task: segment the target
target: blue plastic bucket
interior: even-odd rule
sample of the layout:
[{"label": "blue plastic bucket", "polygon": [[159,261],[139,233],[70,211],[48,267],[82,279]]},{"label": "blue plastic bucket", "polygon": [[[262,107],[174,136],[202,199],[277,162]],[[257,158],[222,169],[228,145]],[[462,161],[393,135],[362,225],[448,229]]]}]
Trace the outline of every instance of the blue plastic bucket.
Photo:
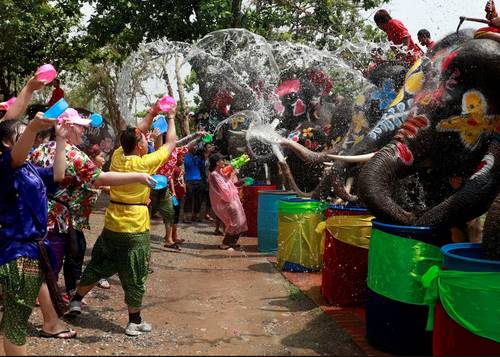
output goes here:
[{"label": "blue plastic bucket", "polygon": [[276,256],[278,246],[278,202],[283,199],[295,198],[297,195],[291,191],[281,190],[272,190],[270,191],[259,191],[258,196],[257,234],[258,240],[258,251],[261,252],[271,253]]},{"label": "blue plastic bucket", "polygon": [[153,130],[154,129],[158,129],[160,131],[160,135],[161,134],[165,133],[168,129],[168,124],[164,115],[159,115],[155,120],[152,125]]},{"label": "blue plastic bucket", "polygon": [[57,119],[65,110],[69,108],[69,105],[64,98],[62,98],[55,103],[44,113],[44,117],[46,118]]},{"label": "blue plastic bucket", "polygon": [[167,187],[168,181],[167,177],[162,175],[152,175],[152,178],[156,180],[157,183],[153,189],[156,190],[158,190],[163,189]]}]

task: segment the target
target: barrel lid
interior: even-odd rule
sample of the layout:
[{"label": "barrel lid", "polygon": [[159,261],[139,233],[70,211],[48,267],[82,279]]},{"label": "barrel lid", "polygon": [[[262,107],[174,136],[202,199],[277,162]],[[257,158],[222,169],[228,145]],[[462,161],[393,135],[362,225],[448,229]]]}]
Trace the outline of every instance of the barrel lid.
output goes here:
[{"label": "barrel lid", "polygon": [[284,201],[292,203],[296,202],[297,203],[317,202],[319,202],[318,203],[322,201],[316,200],[306,198],[295,197],[291,198],[288,198],[281,200]]},{"label": "barrel lid", "polygon": [[361,212],[368,212],[368,209],[354,205],[339,205],[331,204],[327,207],[330,209],[339,210],[343,210]]},{"label": "barrel lid", "polygon": [[[500,261],[494,260],[483,259],[476,257],[481,255],[482,245],[481,243],[451,243],[453,244],[448,244],[441,247],[441,251],[444,256],[463,261],[472,262],[480,264],[486,264],[498,266],[500,269]],[[465,253],[460,255],[459,252]],[[467,252],[470,255],[466,255]]]},{"label": "barrel lid", "polygon": [[386,230],[407,230],[422,231],[420,232],[427,231],[432,231],[433,229],[432,227],[428,226],[414,226],[398,225],[383,223],[375,219],[375,220],[372,221],[373,227],[379,227]]},{"label": "barrel lid", "polygon": [[296,195],[296,193],[292,191],[282,190],[263,190],[258,192],[260,193],[258,194],[265,195]]}]

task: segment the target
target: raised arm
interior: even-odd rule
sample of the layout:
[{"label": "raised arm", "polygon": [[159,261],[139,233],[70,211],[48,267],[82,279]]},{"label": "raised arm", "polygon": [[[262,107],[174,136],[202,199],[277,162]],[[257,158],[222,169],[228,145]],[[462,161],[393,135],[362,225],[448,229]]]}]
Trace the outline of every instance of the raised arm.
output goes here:
[{"label": "raised arm", "polygon": [[35,77],[32,77],[23,88],[17,97],[15,102],[10,106],[3,118],[4,120],[13,119],[20,119],[21,115],[25,112],[32,98],[34,91],[38,90],[44,87],[45,83],[41,81],[36,80]]},{"label": "raised arm", "polygon": [[55,125],[56,121],[51,119],[47,119],[43,118],[43,113],[40,112],[36,114],[34,119],[29,123],[19,139],[14,144],[11,154],[11,164],[12,168],[17,168],[24,164],[29,153],[33,145],[37,132],[49,129]]},{"label": "raised arm", "polygon": [[159,104],[159,99],[155,104],[154,106],[149,109],[147,114],[141,121],[137,126],[143,133],[147,133],[151,127],[154,118],[158,115],[160,111]]},{"label": "raised arm", "polygon": [[111,172],[102,172],[99,176],[94,183],[94,186],[116,186],[134,183],[140,183],[146,185],[150,187],[155,187],[156,182],[149,174],[143,173],[133,173]]},{"label": "raised arm", "polygon": [[176,142],[176,146],[179,147],[186,145],[189,147],[190,146],[194,146],[199,138],[204,137],[207,133],[204,131],[199,131],[194,133],[193,133],[186,136],[182,138]]},{"label": "raised arm", "polygon": [[167,117],[168,115],[168,129],[166,135],[166,141],[164,145],[167,149],[167,151],[171,153],[175,148],[177,135],[176,136],[175,117],[175,109],[173,109],[168,112]]},{"label": "raised arm", "polygon": [[55,130],[56,132],[56,149],[54,163],[53,167],[54,175],[54,182],[59,182],[63,180],[65,176],[66,164],[66,155],[65,157],[66,149],[66,138],[68,134],[68,130],[67,126],[63,123],[58,123]]}]

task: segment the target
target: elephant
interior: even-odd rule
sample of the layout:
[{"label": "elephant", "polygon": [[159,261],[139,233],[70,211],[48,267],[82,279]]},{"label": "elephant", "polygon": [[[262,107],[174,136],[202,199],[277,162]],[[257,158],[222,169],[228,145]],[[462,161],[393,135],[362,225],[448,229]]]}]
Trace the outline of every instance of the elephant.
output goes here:
[{"label": "elephant", "polygon": [[[395,132],[405,121],[411,112],[414,96],[428,81],[429,85],[435,82],[437,67],[447,58],[447,54],[451,53],[462,44],[470,41],[473,37],[473,32],[469,30],[463,30],[458,33],[454,33],[444,38],[438,42],[427,58],[417,61],[406,73],[403,77],[403,83],[396,96],[385,94],[393,92],[387,89],[381,94],[375,92],[375,97],[371,87],[355,100],[357,104],[354,110],[350,128],[342,143],[338,154],[351,158],[352,160],[335,162],[324,174],[319,184],[312,194],[312,198],[325,198],[333,192],[333,197],[338,197],[345,201],[358,201],[357,195],[346,191],[344,183],[347,177],[357,178],[361,166],[350,162],[358,163],[361,161],[352,158],[360,155],[360,159],[365,160],[370,157],[367,153],[374,153],[390,141]],[[384,107],[383,103],[392,98],[392,102],[383,110],[377,110],[377,103],[380,107]],[[392,68],[380,67],[378,70],[384,73]],[[378,86],[387,75],[379,75]],[[313,153],[309,153],[304,157],[312,157]],[[356,179],[354,185],[353,191],[356,192]],[[380,97],[383,101],[378,101],[375,99]],[[317,159],[328,159],[323,156]],[[409,191],[402,188],[401,192]],[[411,186],[416,183],[410,182]],[[431,63],[436,63],[435,67]],[[403,202],[408,197],[404,197]]]},{"label": "elephant", "polygon": [[[500,43],[486,39],[467,39],[457,46],[449,47],[439,43],[433,51],[432,70],[436,75],[427,80],[421,90],[416,93],[409,116],[397,129],[391,140],[377,151],[371,160],[364,164],[359,175],[359,194],[362,201],[374,215],[385,222],[408,225],[431,226],[440,229],[459,226],[487,212],[483,235],[484,256],[489,259],[500,259],[499,198],[500,184],[500,92],[497,87],[500,82]],[[400,180],[415,174],[425,184],[426,202],[425,209],[404,210],[395,198],[394,192]],[[464,182],[456,184],[453,191],[439,189],[458,176]],[[453,43],[453,34],[443,40]]]}]

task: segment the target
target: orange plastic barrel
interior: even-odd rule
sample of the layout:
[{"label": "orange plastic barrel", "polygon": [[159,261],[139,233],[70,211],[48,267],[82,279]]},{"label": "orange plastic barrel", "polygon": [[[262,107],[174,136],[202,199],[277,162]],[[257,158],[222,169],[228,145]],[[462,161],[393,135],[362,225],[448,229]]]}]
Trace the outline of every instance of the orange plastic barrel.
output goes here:
[{"label": "orange plastic barrel", "polygon": [[276,190],[276,185],[259,185],[258,181],[256,184],[248,186],[243,186],[243,192],[242,203],[245,213],[247,221],[248,230],[245,236],[253,237],[257,237],[257,226],[258,204],[258,191]]}]

